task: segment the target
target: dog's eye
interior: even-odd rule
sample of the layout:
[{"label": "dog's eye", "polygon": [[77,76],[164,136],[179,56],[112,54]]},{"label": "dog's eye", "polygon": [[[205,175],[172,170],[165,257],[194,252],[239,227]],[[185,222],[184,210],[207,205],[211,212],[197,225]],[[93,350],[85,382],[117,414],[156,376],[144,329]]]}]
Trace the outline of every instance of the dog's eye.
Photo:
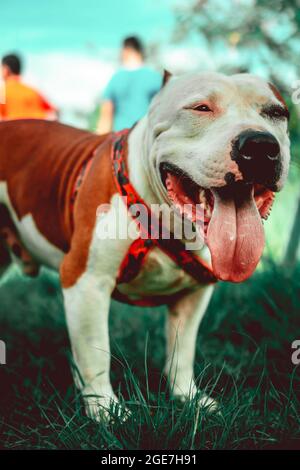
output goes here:
[{"label": "dog's eye", "polygon": [[208,105],[204,104],[200,104],[192,108],[193,110],[201,112],[211,112],[212,110],[210,109]]},{"label": "dog's eye", "polygon": [[263,114],[264,114],[268,117],[274,119],[281,119],[285,118],[289,119],[289,114],[288,110],[280,106],[275,105],[273,106],[272,106],[267,109],[263,110]]},{"label": "dog's eye", "polygon": [[283,115],[282,112],[283,111],[275,110],[271,113],[272,116],[277,117],[281,117]]}]

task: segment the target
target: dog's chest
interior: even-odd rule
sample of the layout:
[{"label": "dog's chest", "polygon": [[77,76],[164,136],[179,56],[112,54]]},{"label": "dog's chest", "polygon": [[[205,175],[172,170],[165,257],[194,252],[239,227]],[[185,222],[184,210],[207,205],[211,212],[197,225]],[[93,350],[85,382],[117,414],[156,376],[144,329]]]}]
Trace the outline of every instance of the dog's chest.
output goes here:
[{"label": "dog's chest", "polygon": [[129,283],[119,284],[118,289],[121,292],[129,296],[158,295],[167,295],[175,293],[188,288],[193,289],[198,283],[188,275],[158,248],[155,248],[147,254],[147,257],[138,275]]}]

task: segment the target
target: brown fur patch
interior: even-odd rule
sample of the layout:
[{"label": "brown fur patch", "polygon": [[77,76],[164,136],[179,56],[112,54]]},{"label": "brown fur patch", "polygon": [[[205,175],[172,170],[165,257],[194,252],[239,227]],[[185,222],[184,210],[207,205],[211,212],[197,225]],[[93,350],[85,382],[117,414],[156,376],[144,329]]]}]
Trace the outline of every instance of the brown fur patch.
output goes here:
[{"label": "brown fur patch", "polygon": [[[110,155],[111,145],[111,135],[100,136],[55,122],[36,120],[21,120],[0,122],[0,181],[6,181],[10,200],[19,219],[30,213],[39,231],[52,245],[67,253],[61,267],[61,277],[63,286],[68,287],[75,283],[78,277],[84,272],[96,217],[96,212],[98,205],[109,202],[116,189],[114,185]],[[84,163],[101,144],[90,169],[80,189],[73,209],[70,201],[77,176]]]},{"label": "brown fur patch", "polygon": [[284,99],[277,88],[271,83],[269,82],[268,84],[273,93],[278,100],[279,101],[280,101],[283,106],[288,110],[287,104],[286,103]]},{"label": "brown fur patch", "polygon": [[171,73],[165,69],[164,70],[163,79],[162,83],[162,87],[164,87],[170,79],[172,77],[172,73]]},{"label": "brown fur patch", "polygon": [[109,203],[112,197],[117,191],[113,178],[111,156],[111,148],[112,140],[109,136],[98,149],[91,167],[87,176],[84,180],[78,194],[74,210],[74,232],[69,253],[64,258],[60,269],[62,285],[65,288],[70,287],[75,284],[77,280],[85,271],[91,242],[96,220],[97,207],[102,204]]},{"label": "brown fur patch", "polygon": [[0,180],[7,182],[8,192],[11,203],[20,219],[26,215],[31,214],[38,229],[49,242],[65,252],[69,250],[72,232],[70,208],[71,210],[70,199],[76,177],[84,161],[89,158],[94,149],[102,142],[103,137],[54,122],[49,122],[37,120],[22,120],[18,121],[0,122]]}]

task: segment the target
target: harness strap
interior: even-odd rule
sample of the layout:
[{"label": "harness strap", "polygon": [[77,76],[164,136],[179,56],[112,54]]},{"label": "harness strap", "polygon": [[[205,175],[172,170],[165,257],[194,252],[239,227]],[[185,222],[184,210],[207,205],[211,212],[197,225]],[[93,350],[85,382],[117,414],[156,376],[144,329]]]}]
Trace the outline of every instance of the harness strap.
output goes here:
[{"label": "harness strap", "polygon": [[[121,265],[118,278],[117,283],[129,282],[137,276],[144,262],[146,256],[150,249],[154,247],[158,247],[186,272],[200,283],[208,284],[216,282],[217,280],[208,264],[197,256],[192,251],[186,250],[184,243],[170,234],[163,225],[160,219],[156,216],[130,183],[124,157],[126,144],[129,128],[115,134],[112,147],[112,159],[114,179],[119,193],[126,201],[127,207],[132,217],[138,225],[141,236],[131,244],[130,248]],[[142,204],[147,213],[147,222],[143,226],[133,205]]]},{"label": "harness strap", "polygon": [[75,180],[75,182],[72,189],[70,200],[70,204],[71,208],[70,213],[70,223],[73,228],[74,228],[74,212],[75,202],[77,198],[80,188],[92,165],[94,158],[95,155],[98,149],[98,147],[96,147],[92,152],[90,156],[85,160],[80,169]]},{"label": "harness strap", "polygon": [[88,172],[93,161],[93,158],[97,149],[95,150],[94,150],[92,154],[83,164],[76,178],[73,188],[71,196],[71,201],[72,213],[73,211],[74,205],[81,185],[85,177]]}]

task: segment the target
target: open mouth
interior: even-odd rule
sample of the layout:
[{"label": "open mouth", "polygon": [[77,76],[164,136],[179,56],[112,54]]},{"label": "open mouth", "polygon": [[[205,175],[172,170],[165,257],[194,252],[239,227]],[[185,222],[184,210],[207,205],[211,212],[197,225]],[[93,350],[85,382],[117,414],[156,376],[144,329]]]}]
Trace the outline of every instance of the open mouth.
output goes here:
[{"label": "open mouth", "polygon": [[262,254],[264,246],[264,233],[261,219],[267,219],[274,201],[274,192],[260,184],[251,184],[241,181],[219,188],[205,188],[200,186],[188,175],[176,166],[169,163],[161,163],[160,168],[161,180],[165,187],[170,201],[181,214],[202,227],[205,240],[210,250],[214,274],[218,279],[236,282],[240,282],[248,278],[253,272]]}]

